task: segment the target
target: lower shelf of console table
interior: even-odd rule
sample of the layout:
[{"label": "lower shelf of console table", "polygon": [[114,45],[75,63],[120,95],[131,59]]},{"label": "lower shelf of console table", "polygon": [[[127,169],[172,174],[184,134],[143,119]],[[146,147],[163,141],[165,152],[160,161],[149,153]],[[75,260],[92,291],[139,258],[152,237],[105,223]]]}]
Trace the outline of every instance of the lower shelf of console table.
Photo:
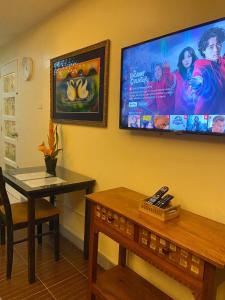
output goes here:
[{"label": "lower shelf of console table", "polygon": [[117,266],[109,270],[101,273],[98,278],[96,284],[93,284],[92,289],[94,293],[101,299],[126,300],[160,300],[172,300],[172,299],[156,288],[136,273],[131,270],[127,267]]},{"label": "lower shelf of console table", "polygon": [[[126,265],[126,249],[131,251],[170,276],[191,289],[195,299],[202,300],[212,300],[216,299],[216,289],[215,280],[217,268],[223,269],[225,265],[225,225],[199,216],[186,211],[182,211],[180,217],[164,223],[147,215],[138,211],[139,204],[146,196],[125,188],[117,188],[88,195],[87,198],[90,202],[91,206],[91,225],[90,246],[89,275],[89,299],[95,299],[95,295],[101,299],[118,300],[155,299],[159,300],[170,299],[167,295],[158,290],[134,272],[128,269]],[[98,237],[100,231],[120,244],[119,256],[119,265],[111,270],[102,273],[98,278],[96,273],[98,245]],[[145,299],[143,295],[148,295]]]}]

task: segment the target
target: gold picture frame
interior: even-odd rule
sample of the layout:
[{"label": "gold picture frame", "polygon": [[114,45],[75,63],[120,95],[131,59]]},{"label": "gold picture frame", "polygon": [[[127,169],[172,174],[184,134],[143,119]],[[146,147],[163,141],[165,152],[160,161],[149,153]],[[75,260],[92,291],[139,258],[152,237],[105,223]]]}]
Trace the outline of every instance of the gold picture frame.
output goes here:
[{"label": "gold picture frame", "polygon": [[109,68],[109,53],[110,41],[106,40],[96,44],[59,56],[50,60],[50,74],[51,118],[54,122],[106,127],[107,125],[108,88]]}]

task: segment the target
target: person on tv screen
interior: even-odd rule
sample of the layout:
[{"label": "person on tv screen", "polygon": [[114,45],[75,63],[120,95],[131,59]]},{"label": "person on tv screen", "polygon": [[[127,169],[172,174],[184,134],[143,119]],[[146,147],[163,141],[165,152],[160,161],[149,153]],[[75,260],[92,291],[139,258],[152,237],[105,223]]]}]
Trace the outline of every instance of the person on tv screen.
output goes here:
[{"label": "person on tv screen", "polygon": [[164,115],[157,115],[159,116],[155,116],[154,119],[154,127],[158,129],[169,129],[169,117],[168,115],[162,116]]},{"label": "person on tv screen", "polygon": [[163,66],[161,63],[154,63],[152,67],[153,80],[148,82],[147,87],[145,91],[145,99],[149,104],[149,108],[152,112],[164,115],[172,113],[174,110],[174,94],[173,94],[175,82],[174,75],[170,71],[170,67],[166,62]]},{"label": "person on tv screen", "polygon": [[131,128],[136,128],[140,127],[138,123],[138,117],[135,115],[131,116],[129,116],[129,125],[127,125]]},{"label": "person on tv screen", "polygon": [[196,96],[195,92],[192,88],[189,82],[190,78],[191,79],[194,67],[194,64],[197,59],[194,49],[190,47],[185,47],[181,52],[178,59],[178,69],[175,73],[176,78],[175,101],[175,114],[192,114],[194,110],[195,106],[195,102]]},{"label": "person on tv screen", "polygon": [[152,129],[153,127],[153,121],[152,116],[142,116],[141,119],[141,123],[140,121],[141,127],[141,128],[145,128]]},{"label": "person on tv screen", "polygon": [[170,116],[171,119],[170,122],[171,120],[170,125],[170,129],[175,130],[185,130],[186,128],[186,122],[184,121],[184,117],[183,115],[180,115],[176,116]]},{"label": "person on tv screen", "polygon": [[225,29],[218,27],[214,27],[204,32],[201,37],[198,46],[199,51],[203,59],[200,59],[195,62],[192,79],[190,81],[191,86],[195,91],[197,96],[195,109],[194,114],[225,114],[225,59],[221,55],[221,51],[222,45],[225,40]]},{"label": "person on tv screen", "polygon": [[225,118],[222,116],[215,116],[213,119],[212,123],[212,127],[210,129],[209,127],[209,132],[220,133],[224,133],[225,127]]},{"label": "person on tv screen", "polygon": [[199,119],[199,116],[195,116],[193,122],[192,126],[191,127],[191,131],[200,131],[201,125],[201,123]]}]

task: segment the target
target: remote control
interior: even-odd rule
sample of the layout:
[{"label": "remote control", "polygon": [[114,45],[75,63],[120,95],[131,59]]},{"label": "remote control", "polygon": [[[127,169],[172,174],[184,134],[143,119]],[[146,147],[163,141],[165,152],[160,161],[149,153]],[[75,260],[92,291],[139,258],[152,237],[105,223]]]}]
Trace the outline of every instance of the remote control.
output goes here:
[{"label": "remote control", "polygon": [[153,196],[151,196],[147,202],[151,204],[154,204],[170,189],[166,186],[161,187]]},{"label": "remote control", "polygon": [[175,196],[169,195],[171,194],[167,194],[167,195],[160,199],[155,205],[161,208],[165,208],[174,197]]}]

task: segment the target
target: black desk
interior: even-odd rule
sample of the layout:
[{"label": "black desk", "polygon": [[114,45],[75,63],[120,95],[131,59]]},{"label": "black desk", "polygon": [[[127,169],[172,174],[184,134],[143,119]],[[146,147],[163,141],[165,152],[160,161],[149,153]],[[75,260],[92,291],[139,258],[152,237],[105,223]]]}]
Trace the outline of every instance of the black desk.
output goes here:
[{"label": "black desk", "polygon": [[[11,175],[37,172],[41,171],[45,171],[45,167],[33,167],[31,168],[26,168],[16,169],[12,171],[4,171],[3,175],[6,182],[8,184],[23,195],[27,197],[28,201],[28,278],[30,283],[35,282],[35,225],[34,221],[35,215],[35,199],[48,196],[53,204],[54,203],[55,195],[60,194],[66,193],[78,190],[85,190],[87,194],[91,193],[95,180],[91,178],[82,175],[68,170],[61,167],[57,167],[56,172],[56,176],[66,181],[59,184],[48,185],[39,187],[32,188],[27,185],[22,181],[17,179]],[[85,214],[85,220],[84,243],[84,256],[87,260],[88,256],[89,237],[90,223],[90,210],[89,203],[86,199]]]}]

